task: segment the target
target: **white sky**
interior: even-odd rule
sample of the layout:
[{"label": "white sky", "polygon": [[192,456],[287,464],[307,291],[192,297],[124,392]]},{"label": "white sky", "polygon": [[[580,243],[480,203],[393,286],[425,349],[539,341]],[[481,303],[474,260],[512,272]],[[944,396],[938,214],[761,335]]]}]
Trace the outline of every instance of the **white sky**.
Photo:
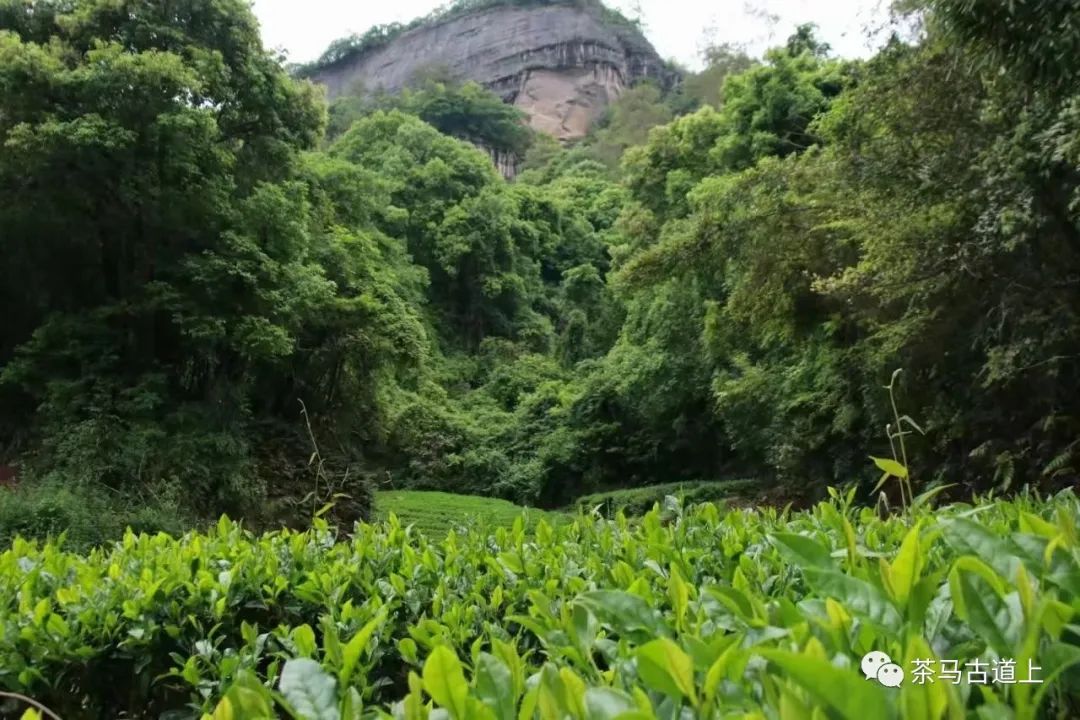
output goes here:
[{"label": "white sky", "polygon": [[[834,53],[848,57],[866,57],[877,44],[866,37],[869,31],[879,31],[887,23],[889,0],[605,0],[608,4],[621,10],[629,17],[641,16],[646,34],[663,58],[673,58],[692,69],[700,69],[700,51],[706,44],[725,42],[744,45],[751,54],[758,55],[766,48],[783,42],[799,23],[817,22],[822,40],[831,43]],[[306,62],[319,56],[332,40],[354,33],[362,33],[373,25],[407,21],[428,13],[441,4],[438,0],[393,0],[382,2],[366,0],[252,0],[253,9],[261,24],[266,47],[286,50],[290,62]]]}]

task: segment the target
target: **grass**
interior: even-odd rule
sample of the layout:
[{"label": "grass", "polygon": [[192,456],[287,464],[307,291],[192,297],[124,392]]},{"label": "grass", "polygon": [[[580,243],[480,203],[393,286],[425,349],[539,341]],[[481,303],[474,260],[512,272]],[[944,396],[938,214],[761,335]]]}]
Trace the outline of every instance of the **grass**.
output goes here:
[{"label": "grass", "polygon": [[549,523],[558,518],[559,514],[520,506],[505,500],[432,491],[401,491],[377,491],[375,502],[375,515],[377,519],[385,519],[392,511],[404,525],[413,524],[420,531],[432,538],[441,538],[457,526],[478,522],[493,527],[504,526],[509,528],[522,513],[526,513],[526,523],[531,525],[541,518],[547,519]]}]

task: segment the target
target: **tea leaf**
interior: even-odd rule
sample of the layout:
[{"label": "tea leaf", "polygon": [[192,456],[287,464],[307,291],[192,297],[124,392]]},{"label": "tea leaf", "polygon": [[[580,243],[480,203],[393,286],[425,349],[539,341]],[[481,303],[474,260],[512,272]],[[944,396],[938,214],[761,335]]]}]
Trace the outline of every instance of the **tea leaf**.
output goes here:
[{"label": "tea leaf", "polygon": [[636,655],[639,674],[646,685],[666,694],[677,697],[687,697],[696,705],[693,664],[692,659],[674,642],[666,638],[661,638],[645,644],[638,649]]},{"label": "tea leaf", "polygon": [[296,652],[300,657],[309,658],[313,656],[317,648],[315,633],[309,625],[303,624],[293,629],[291,636],[296,648]]},{"label": "tea leaf", "polygon": [[481,653],[478,659],[475,678],[476,694],[478,698],[494,711],[495,716],[500,720],[513,720],[515,716],[516,699],[514,693],[514,688],[510,669],[499,659],[488,653]]},{"label": "tea leaf", "polygon": [[774,533],[772,537],[776,546],[787,559],[801,567],[810,567],[822,569],[836,569],[836,563],[833,559],[829,550],[810,538],[805,536],[791,533]]},{"label": "tea leaf", "polygon": [[318,663],[308,658],[299,658],[286,661],[282,673],[279,688],[284,696],[300,715],[309,720],[340,720],[336,690],[336,680],[324,671]]},{"label": "tea leaf", "polygon": [[382,623],[385,617],[385,611],[380,611],[377,615],[360,629],[344,647],[342,654],[344,659],[339,674],[339,680],[342,686],[347,685],[359,661],[361,654],[367,647],[375,631]]},{"label": "tea leaf", "polygon": [[834,667],[825,660],[815,659],[802,655],[779,650],[762,649],[757,652],[771,662],[779,666],[805,690],[834,710],[846,720],[864,720],[871,717],[884,719],[896,717],[891,704],[887,701],[880,685],[868,682],[858,674]]},{"label": "tea leaf", "polygon": [[439,645],[432,651],[424,665],[422,673],[424,688],[436,703],[445,709],[455,718],[462,720],[466,719],[466,698],[468,694],[468,686],[465,680],[461,664],[456,654],[446,646]]},{"label": "tea leaf", "polygon": [[890,567],[893,586],[896,601],[902,606],[906,605],[912,589],[919,579],[923,564],[923,557],[919,534],[921,527],[917,524],[906,534],[896,557]]},{"label": "tea leaf", "polygon": [[882,628],[897,633],[903,620],[896,608],[881,590],[865,581],[837,571],[821,570],[809,567],[805,572],[807,579],[817,592],[826,597],[834,597],[843,604],[845,608],[870,620]]},{"label": "tea leaf", "polygon": [[632,698],[624,692],[614,688],[600,687],[594,687],[586,690],[585,697],[586,716],[587,720],[615,720],[635,711],[636,706]]},{"label": "tea leaf", "polygon": [[656,612],[642,598],[626,592],[615,590],[600,590],[581,594],[576,601],[583,604],[602,622],[606,623],[619,633],[630,633],[636,631],[643,631],[656,635],[667,634],[666,629],[659,620]]}]

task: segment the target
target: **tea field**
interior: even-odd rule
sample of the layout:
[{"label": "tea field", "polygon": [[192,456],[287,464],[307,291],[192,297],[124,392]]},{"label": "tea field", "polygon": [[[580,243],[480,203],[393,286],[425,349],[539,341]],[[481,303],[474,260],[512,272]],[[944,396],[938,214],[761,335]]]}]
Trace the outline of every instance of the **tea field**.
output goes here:
[{"label": "tea field", "polygon": [[524,510],[521,506],[502,499],[432,491],[393,490],[376,492],[375,514],[378,519],[385,520],[391,513],[397,516],[402,525],[413,525],[418,531],[433,537],[442,537],[451,531],[477,524],[487,527],[511,526],[519,516],[523,516],[527,527],[531,527],[540,518],[547,518],[549,522],[557,521],[559,514],[535,509]]},{"label": "tea field", "polygon": [[[78,555],[59,544],[16,541],[0,555],[0,687],[10,698],[0,711],[18,717],[30,698],[61,718],[378,718],[478,720],[689,720],[696,717],[773,720],[990,719],[1080,718],[1080,501],[1068,491],[1046,500],[1028,496],[932,508],[925,502],[908,513],[883,519],[840,493],[802,513],[768,509],[725,511],[713,504],[655,509],[640,519],[586,517],[493,527],[478,521],[441,537],[418,532],[393,515],[345,534],[317,519],[310,531],[253,534],[225,518],[209,532],[172,537],[129,534],[113,546]],[[877,678],[863,677],[868,652],[889,656]],[[903,681],[884,684],[885,668],[895,666]]]}]

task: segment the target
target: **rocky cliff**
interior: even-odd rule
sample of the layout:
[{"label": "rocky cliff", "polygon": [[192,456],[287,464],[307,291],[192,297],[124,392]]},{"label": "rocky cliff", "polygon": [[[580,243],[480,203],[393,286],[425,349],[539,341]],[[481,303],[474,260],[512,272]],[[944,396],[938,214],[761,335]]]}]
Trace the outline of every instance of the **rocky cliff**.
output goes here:
[{"label": "rocky cliff", "polygon": [[312,79],[327,86],[329,99],[349,92],[400,91],[422,72],[433,70],[448,72],[457,79],[478,81],[527,113],[532,127],[565,141],[582,137],[607,106],[624,88],[643,78],[652,78],[666,86],[675,80],[647,40],[630,23],[613,21],[596,8],[567,5],[538,5],[534,6],[498,6],[428,23],[399,35],[382,48],[347,56],[310,74]]}]

